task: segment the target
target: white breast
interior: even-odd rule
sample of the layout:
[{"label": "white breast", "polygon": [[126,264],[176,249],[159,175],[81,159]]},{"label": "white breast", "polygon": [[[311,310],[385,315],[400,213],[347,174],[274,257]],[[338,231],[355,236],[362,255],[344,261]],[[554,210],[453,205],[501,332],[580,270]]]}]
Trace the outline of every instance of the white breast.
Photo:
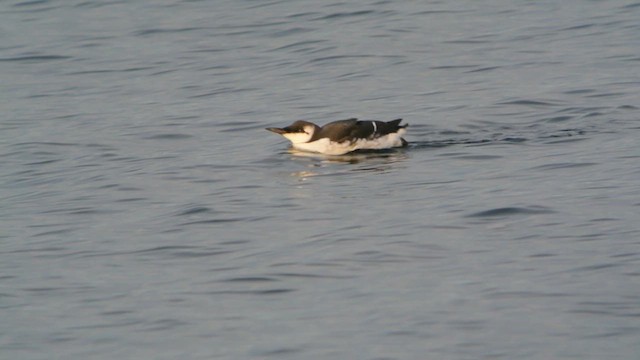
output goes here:
[{"label": "white breast", "polygon": [[330,141],[327,137],[313,142],[301,143],[294,143],[293,147],[299,150],[320,153],[330,155],[342,155],[355,150],[364,149],[369,149],[373,150],[378,149],[386,149],[395,147],[399,147],[403,146],[401,138],[406,131],[405,129],[401,129],[396,133],[389,134],[375,139],[360,139],[354,142],[345,141],[341,143]]},{"label": "white breast", "polygon": [[294,143],[292,144],[294,148],[303,151],[319,153],[331,155],[339,155],[347,153],[354,150],[349,142],[342,143],[332,142],[328,138],[324,138],[319,140],[311,142],[305,143]]}]

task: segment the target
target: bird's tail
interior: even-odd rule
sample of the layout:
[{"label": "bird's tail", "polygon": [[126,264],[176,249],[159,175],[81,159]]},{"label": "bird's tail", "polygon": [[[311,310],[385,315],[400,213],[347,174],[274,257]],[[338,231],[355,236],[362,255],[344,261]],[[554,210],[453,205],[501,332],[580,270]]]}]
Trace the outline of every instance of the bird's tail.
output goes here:
[{"label": "bird's tail", "polygon": [[401,120],[402,122],[402,117],[398,119],[392,120],[387,122],[387,124],[391,126],[393,128],[399,129],[408,127],[409,124],[400,125]]}]

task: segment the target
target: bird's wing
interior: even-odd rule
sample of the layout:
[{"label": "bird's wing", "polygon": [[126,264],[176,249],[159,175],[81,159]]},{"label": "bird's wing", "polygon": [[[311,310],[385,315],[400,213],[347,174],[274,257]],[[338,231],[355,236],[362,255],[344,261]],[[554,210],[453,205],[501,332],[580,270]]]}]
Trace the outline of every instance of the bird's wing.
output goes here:
[{"label": "bird's wing", "polygon": [[355,117],[350,119],[334,121],[323,126],[319,132],[315,133],[313,137],[310,141],[314,141],[321,138],[327,137],[335,139],[340,139],[339,141],[350,136],[356,126],[358,121]]},{"label": "bird's wing", "polygon": [[406,127],[406,125],[401,127],[400,123],[402,119],[397,119],[387,122],[374,120],[368,121],[358,121],[356,125],[353,129],[351,135],[355,138],[366,138],[373,139],[384,136],[389,134],[398,132],[402,128]]}]

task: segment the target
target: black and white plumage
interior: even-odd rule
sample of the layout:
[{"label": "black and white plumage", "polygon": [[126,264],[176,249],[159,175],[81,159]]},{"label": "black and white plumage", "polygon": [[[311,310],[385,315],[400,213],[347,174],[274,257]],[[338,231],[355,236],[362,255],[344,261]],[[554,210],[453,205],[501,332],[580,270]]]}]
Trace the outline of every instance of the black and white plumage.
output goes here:
[{"label": "black and white plumage", "polygon": [[281,135],[291,141],[293,148],[304,151],[333,155],[342,155],[357,150],[363,149],[376,150],[407,146],[407,143],[402,137],[406,132],[407,125],[400,125],[402,118],[386,122],[382,121],[362,121],[355,118],[350,119],[335,121],[321,127],[313,123],[301,120],[296,121],[292,124],[283,128],[265,128],[268,130]]}]

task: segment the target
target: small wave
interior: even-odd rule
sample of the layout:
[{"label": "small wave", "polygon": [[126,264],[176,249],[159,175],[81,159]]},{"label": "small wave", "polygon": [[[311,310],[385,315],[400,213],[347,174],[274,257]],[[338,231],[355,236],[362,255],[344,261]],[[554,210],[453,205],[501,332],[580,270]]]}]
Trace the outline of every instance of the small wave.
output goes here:
[{"label": "small wave", "polygon": [[308,40],[304,41],[298,41],[282,46],[269,50],[271,52],[276,52],[278,51],[291,49],[293,48],[308,47],[311,45],[328,42],[326,41],[328,40]]},{"label": "small wave", "polygon": [[557,116],[542,120],[549,123],[554,123],[567,121],[573,119],[573,116]]},{"label": "small wave", "polygon": [[260,283],[278,281],[278,280],[273,278],[267,277],[248,276],[246,277],[238,277],[226,279],[222,280],[222,282],[236,283]]},{"label": "small wave", "polygon": [[31,1],[25,1],[16,3],[16,4],[11,5],[15,8],[14,12],[32,13],[36,13],[51,10],[56,8],[56,6],[46,6],[51,4],[51,0],[33,0]]},{"label": "small wave", "polygon": [[33,0],[31,1],[25,1],[12,5],[15,7],[25,7],[44,4],[45,4],[51,1],[49,0]]},{"label": "small wave", "polygon": [[538,206],[533,207],[508,207],[496,208],[488,210],[482,211],[467,215],[466,217],[501,217],[517,215],[545,214],[555,213],[553,211],[544,207]]},{"label": "small wave", "polygon": [[233,252],[233,250],[198,246],[190,246],[170,245],[168,246],[161,246],[135,251],[127,252],[126,254],[152,255],[157,255],[173,257],[188,258],[208,257],[228,254]]},{"label": "small wave", "polygon": [[634,9],[638,7],[640,7],[640,2],[636,2],[638,3],[634,3],[623,6],[623,9],[627,10],[630,9]]},{"label": "small wave", "polygon": [[154,67],[146,66],[144,67],[135,67],[119,69],[100,69],[80,71],[70,72],[66,75],[89,75],[96,74],[115,73],[119,73],[136,72],[154,69]]},{"label": "small wave", "polygon": [[472,73],[483,72],[492,71],[501,68],[500,66],[490,66],[486,67],[483,67],[472,70],[467,71],[467,73]]},{"label": "small wave", "polygon": [[247,220],[244,218],[228,218],[226,219],[210,219],[193,221],[180,224],[182,226],[194,225],[213,224],[224,223],[239,222]]},{"label": "small wave", "polygon": [[561,105],[555,102],[549,101],[536,100],[526,99],[517,99],[519,100],[515,100],[502,102],[497,103],[497,105],[517,105],[537,107],[545,107],[556,106]]},{"label": "small wave", "polygon": [[207,29],[203,27],[187,27],[183,28],[158,28],[146,29],[135,32],[134,35],[139,36],[147,36],[160,34],[173,33],[191,32],[205,29]]},{"label": "small wave", "polygon": [[468,160],[493,160],[505,158],[503,156],[491,155],[459,155],[454,157],[457,159]]},{"label": "small wave", "polygon": [[319,17],[312,20],[327,20],[341,18],[357,17],[358,16],[368,15],[376,12],[377,11],[369,10],[360,10],[362,11],[346,12],[338,12]]},{"label": "small wave", "polygon": [[146,139],[157,140],[174,140],[190,138],[192,137],[192,135],[176,133],[172,134],[162,134],[154,135],[146,137]]},{"label": "small wave", "polygon": [[[442,139],[438,139],[419,141],[410,141],[409,148],[415,149],[428,149],[439,148],[458,145],[473,146],[489,145],[494,144],[511,144],[515,145],[527,142],[557,143],[583,140],[587,138],[581,136],[587,133],[585,129],[570,128],[555,130],[539,130],[538,121],[535,126],[519,129],[507,127],[500,127],[496,124],[492,123],[482,126],[474,124],[461,125],[475,130],[473,132],[448,130],[435,133],[431,132],[420,132],[419,137],[433,138],[438,137]],[[572,116],[558,116],[542,120],[545,122],[551,123],[558,122],[566,122],[573,118]],[[443,139],[443,135],[449,137]]]},{"label": "small wave", "polygon": [[216,291],[198,292],[193,294],[219,295],[274,295],[292,292],[296,291],[296,289],[284,288],[274,288],[276,289],[253,290],[222,290]]},{"label": "small wave", "polygon": [[584,163],[558,163],[548,164],[537,166],[529,169],[532,170],[545,170],[566,169],[580,167],[584,167],[597,165],[597,163],[586,162]]},{"label": "small wave", "polygon": [[475,68],[478,66],[476,65],[442,65],[440,66],[434,66],[430,67],[430,69],[435,70],[441,70],[460,69],[464,69]]},{"label": "small wave", "polygon": [[176,215],[180,216],[184,216],[197,214],[206,213],[210,213],[211,209],[207,207],[199,206],[195,206],[197,207],[192,207],[183,211]]},{"label": "small wave", "polygon": [[212,90],[204,93],[188,96],[189,99],[198,99],[203,98],[214,97],[220,95],[226,95],[245,92],[255,91],[259,89],[255,88],[237,88],[228,87],[222,88]]},{"label": "small wave", "polygon": [[416,141],[410,142],[409,147],[415,149],[438,148],[446,147],[456,145],[476,145],[494,142],[496,142],[499,140],[491,139],[446,139],[442,140],[422,141]]},{"label": "small wave", "polygon": [[350,59],[367,58],[379,57],[380,56],[363,54],[361,55],[337,55],[321,57],[315,58],[310,60],[309,63],[313,63],[320,62],[330,61],[346,59]]},{"label": "small wave", "polygon": [[289,29],[275,32],[270,35],[273,37],[285,37],[295,35],[303,34],[304,33],[311,32],[315,29],[300,27],[295,27]]},{"label": "small wave", "polygon": [[263,357],[278,358],[284,356],[288,356],[292,354],[298,353],[303,351],[303,349],[301,348],[296,348],[283,347],[271,350],[254,351],[256,356]]},{"label": "small wave", "polygon": [[69,56],[57,55],[29,55],[27,56],[21,56],[5,58],[0,58],[0,62],[16,62],[33,63],[51,61],[56,61],[72,59],[73,58]]}]

